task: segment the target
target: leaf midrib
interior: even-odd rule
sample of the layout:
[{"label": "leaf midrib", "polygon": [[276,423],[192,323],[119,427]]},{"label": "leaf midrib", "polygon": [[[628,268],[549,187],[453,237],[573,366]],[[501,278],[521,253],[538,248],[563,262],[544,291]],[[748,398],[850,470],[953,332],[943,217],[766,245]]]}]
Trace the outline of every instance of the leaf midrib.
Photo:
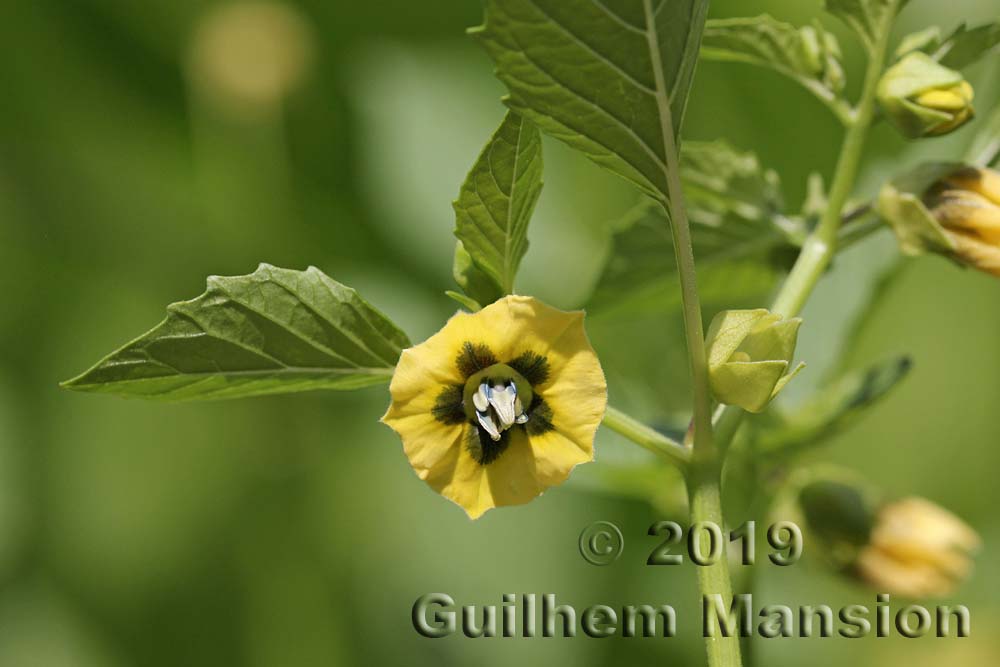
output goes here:
[{"label": "leaf midrib", "polygon": [[[74,380],[63,383],[74,387],[103,386],[113,386],[127,384],[139,384],[174,378],[246,377],[265,377],[285,375],[300,373],[319,377],[345,375],[368,375],[374,377],[383,376],[390,379],[395,369],[389,368],[363,367],[340,368],[320,367],[300,367],[283,365],[277,368],[262,370],[227,371],[223,370],[190,372],[179,372],[157,376],[124,379],[107,382],[95,382],[79,383]],[[161,364],[170,368],[168,364]]]},{"label": "leaf midrib", "polygon": [[[510,294],[513,290],[514,273],[511,257],[511,245],[514,234],[515,221],[513,216],[515,195],[518,191],[518,168],[521,157],[521,144],[526,121],[523,117],[519,117],[517,137],[514,148],[514,158],[512,168],[512,177],[510,191],[507,204],[507,224],[504,247],[504,259],[503,290],[505,294]],[[496,182],[496,178],[491,164],[490,172]]]}]

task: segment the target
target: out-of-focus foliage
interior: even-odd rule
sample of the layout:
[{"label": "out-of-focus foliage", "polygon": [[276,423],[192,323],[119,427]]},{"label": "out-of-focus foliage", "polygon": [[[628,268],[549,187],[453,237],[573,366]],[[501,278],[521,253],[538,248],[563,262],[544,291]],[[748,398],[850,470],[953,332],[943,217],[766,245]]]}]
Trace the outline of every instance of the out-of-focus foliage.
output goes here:
[{"label": "out-of-focus foliage", "polygon": [[896,53],[898,58],[918,50],[928,54],[943,65],[950,68],[961,69],[977,61],[1000,43],[1000,21],[994,21],[969,28],[964,21],[948,35],[943,38],[937,25],[907,36],[901,41]]},{"label": "out-of-focus foliage", "polygon": [[[105,666],[490,665],[696,663],[702,659],[694,572],[642,566],[655,541],[645,530],[684,502],[676,474],[649,472],[649,459],[610,434],[599,434],[597,463],[622,466],[591,486],[602,489],[615,483],[665,487],[659,510],[591,491],[582,475],[525,508],[508,508],[474,525],[416,480],[392,434],[376,422],[389,400],[384,388],[193,404],[156,404],[64,392],[57,382],[162,317],[163,305],[203,290],[206,275],[246,275],[261,261],[299,269],[312,265],[356,288],[418,342],[437,329],[456,307],[441,293],[451,285],[455,194],[483,143],[504,117],[490,59],[462,31],[483,21],[476,2],[283,2],[305,29],[302,69],[274,102],[251,110],[222,101],[194,47],[222,2],[33,1],[0,3],[0,83],[0,286],[0,665]],[[911,353],[914,370],[878,407],[826,443],[822,456],[849,465],[898,495],[919,492],[964,517],[991,545],[1000,539],[993,476],[1000,464],[996,332],[1000,327],[997,281],[935,258],[912,260],[863,307],[872,281],[896,255],[894,240],[881,238],[843,254],[807,309],[798,347],[811,366],[784,393],[811,392],[822,364],[863,369],[893,353]],[[809,172],[830,173],[841,131],[835,119],[793,83],[750,65],[701,61],[685,118],[684,141],[726,139],[781,175],[789,210],[798,210]],[[635,203],[633,188],[545,138],[547,171],[517,289],[569,308],[585,300],[610,246],[605,225]],[[576,605],[670,603],[677,606],[682,636],[671,640],[425,640],[414,635],[409,616],[414,599],[428,591],[446,591],[465,604],[498,604],[504,591],[552,592]],[[661,425],[671,425],[689,408],[678,318],[649,311],[635,317],[592,317],[587,328],[608,375],[612,401]],[[878,639],[759,642],[759,664],[836,666],[992,664],[1000,657],[990,636],[978,632],[960,641]],[[869,197],[891,176],[948,149],[958,155],[986,122],[997,95],[997,68],[986,58],[964,73],[976,87],[979,119],[952,136],[911,149],[886,124],[876,128],[859,196]],[[760,603],[873,604],[868,596],[804,561],[793,567],[761,571]],[[911,1],[901,19],[900,33],[964,18],[973,26],[997,18],[993,0]],[[579,530],[596,519],[616,521],[626,537],[626,552],[614,567],[595,569],[578,556]],[[997,624],[998,559],[985,557],[955,600],[970,606],[978,629]],[[713,19],[763,13],[800,26],[820,15],[820,2],[717,0],[711,7]],[[848,31],[829,21],[842,46],[849,82],[858,80],[860,60]],[[859,309],[868,312],[842,359],[832,359]]]},{"label": "out-of-focus foliage", "polygon": [[741,18],[710,20],[706,24],[701,51],[701,57],[715,60],[743,62],[770,68],[796,81],[836,110],[842,108],[845,103],[840,96],[846,82],[841,60],[842,54],[836,36],[824,29],[818,21],[813,25],[797,27],[767,15]]},{"label": "out-of-focus foliage", "polygon": [[875,364],[865,369],[850,372],[834,380],[794,411],[783,414],[771,412],[761,416],[754,425],[755,454],[785,456],[807,450],[828,440],[858,421],[893,390],[912,368],[912,359],[904,356]]},{"label": "out-of-focus foliage", "polygon": [[[721,141],[711,142],[688,142],[683,145],[681,172],[699,274],[699,292],[705,307],[714,309],[756,305],[766,299],[782,269],[780,250],[789,248],[799,224],[783,214],[784,205],[777,173],[761,165],[755,153],[739,151]],[[664,209],[652,203],[640,203],[613,226],[612,249],[587,307],[599,313],[646,312],[672,310],[679,305],[673,243]]]}]

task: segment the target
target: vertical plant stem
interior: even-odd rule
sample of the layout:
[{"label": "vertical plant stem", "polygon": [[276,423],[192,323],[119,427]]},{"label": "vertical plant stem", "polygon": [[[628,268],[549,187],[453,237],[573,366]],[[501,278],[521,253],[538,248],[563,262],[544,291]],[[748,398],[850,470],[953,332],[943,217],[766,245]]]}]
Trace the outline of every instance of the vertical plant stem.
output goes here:
[{"label": "vertical plant stem", "polygon": [[[700,460],[692,465],[688,479],[691,525],[695,526],[700,523],[712,523],[721,527],[725,526],[721,503],[721,461]],[[703,598],[712,595],[720,596],[726,608],[730,607],[733,597],[728,558],[724,555],[709,564],[696,567],[700,591]],[[708,665],[712,667],[741,667],[742,663],[739,634],[735,633],[730,636],[705,637]]]},{"label": "vertical plant stem", "polygon": [[[682,296],[685,331],[693,390],[694,438],[691,475],[687,478],[692,522],[711,522],[724,527],[721,505],[721,462],[713,445],[712,420],[712,398],[710,393],[701,308],[697,290],[695,265],[689,224],[687,220],[679,168],[679,157],[666,81],[664,76],[652,0],[643,0],[646,23],[646,34],[653,71],[666,168],[667,197],[666,206],[668,212]],[[711,565],[697,568],[700,591],[703,595],[720,594],[727,606],[731,603],[732,595],[728,559],[721,558]],[[732,637],[705,638],[709,667],[741,667],[739,639]]]},{"label": "vertical plant stem", "polygon": [[687,219],[679,167],[678,145],[675,139],[672,115],[667,85],[663,71],[652,0],[643,0],[647,28],[646,33],[654,77],[657,103],[666,164],[665,177],[668,191],[665,205],[669,218],[682,298],[683,314],[694,397],[695,451],[704,450],[708,454],[712,449],[711,402],[701,309],[697,290],[695,266],[689,223]]}]

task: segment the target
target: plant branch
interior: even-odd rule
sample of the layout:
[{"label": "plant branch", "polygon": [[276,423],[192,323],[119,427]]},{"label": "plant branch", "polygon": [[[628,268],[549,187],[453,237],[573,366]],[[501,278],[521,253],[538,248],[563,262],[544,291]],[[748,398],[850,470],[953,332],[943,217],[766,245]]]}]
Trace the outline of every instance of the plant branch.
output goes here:
[{"label": "plant branch", "polygon": [[665,457],[682,469],[686,469],[691,457],[690,449],[615,408],[608,406],[602,423],[612,430],[651,452]]},{"label": "plant branch", "polygon": [[807,239],[797,261],[771,309],[785,317],[794,317],[799,313],[836,251],[843,210],[854,186],[868,131],[874,118],[876,89],[882,74],[891,26],[891,19],[895,14],[894,6],[887,14],[889,18],[880,28],[879,39],[873,48],[866,72],[862,96],[857,106],[854,122],[848,128],[842,145],[829,195],[828,203],[819,224]]}]

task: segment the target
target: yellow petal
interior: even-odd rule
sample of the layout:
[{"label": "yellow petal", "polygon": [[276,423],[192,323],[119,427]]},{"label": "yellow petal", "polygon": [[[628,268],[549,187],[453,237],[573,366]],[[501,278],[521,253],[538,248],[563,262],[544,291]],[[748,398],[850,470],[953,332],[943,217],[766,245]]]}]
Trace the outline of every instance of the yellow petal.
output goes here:
[{"label": "yellow petal", "polygon": [[986,242],[974,235],[956,231],[949,230],[948,235],[955,245],[955,254],[965,263],[987,273],[1000,277],[1000,246]]},{"label": "yellow petal", "polygon": [[962,191],[969,191],[980,195],[1000,206],[1000,172],[991,169],[970,167],[964,167],[950,174],[942,180],[952,188]]},{"label": "yellow petal", "polygon": [[879,549],[870,546],[861,551],[855,565],[862,578],[879,591],[912,598],[939,597],[947,595],[955,589],[957,582],[930,565],[926,564],[901,562]]},{"label": "yellow petal", "polygon": [[920,105],[934,109],[948,111],[957,111],[962,109],[968,102],[958,91],[948,90],[938,90],[934,89],[920,94],[916,100]]},{"label": "yellow petal", "polygon": [[946,227],[976,234],[985,240],[1000,245],[1000,206],[973,192],[948,190],[944,192],[933,203],[932,213],[939,222]]},{"label": "yellow petal", "polygon": [[[548,357],[551,378],[559,372],[560,363],[577,352],[578,348],[570,347],[574,343],[579,343],[579,334],[583,334],[583,315],[582,311],[568,312],[553,308],[534,298],[521,296],[508,296],[488,306],[476,314],[477,322],[485,330],[480,337],[490,348],[500,360],[506,362],[514,359],[524,352],[533,352]],[[565,335],[570,335],[571,342],[564,340]],[[585,342],[587,348],[591,351],[589,344]]]},{"label": "yellow petal", "polygon": [[581,443],[562,433],[557,428],[542,434],[529,437],[530,444],[535,460],[536,474],[541,484],[546,487],[558,485],[566,480],[574,467],[580,464],[592,461],[594,457],[592,437],[590,441]]},{"label": "yellow petal", "polygon": [[462,437],[465,424],[451,425],[442,424],[430,412],[399,417],[395,416],[388,416],[382,420],[401,436],[404,451],[417,475],[426,481],[434,474],[441,478],[441,468],[452,465],[452,461],[448,458],[452,451],[463,446]]}]

